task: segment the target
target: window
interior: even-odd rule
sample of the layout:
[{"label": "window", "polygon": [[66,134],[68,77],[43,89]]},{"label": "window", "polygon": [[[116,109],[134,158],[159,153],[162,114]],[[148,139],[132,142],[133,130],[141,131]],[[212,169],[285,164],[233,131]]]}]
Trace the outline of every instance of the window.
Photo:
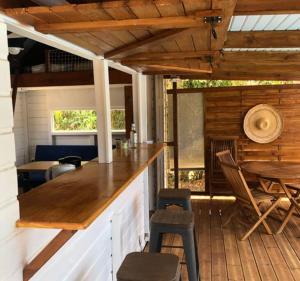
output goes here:
[{"label": "window", "polygon": [[125,132],[126,125],[125,122],[125,110],[123,109],[112,109],[111,112],[111,122],[112,132]]},{"label": "window", "polygon": [[80,131],[96,131],[96,121],[97,119],[95,110],[57,110],[59,111],[54,111],[53,118],[53,131],[57,132]]},{"label": "window", "polygon": [[[64,132],[66,133],[71,132],[97,132],[97,116],[95,110],[57,110],[53,112],[53,123],[52,132]],[[111,109],[111,116],[112,132],[125,132],[125,109]]]}]

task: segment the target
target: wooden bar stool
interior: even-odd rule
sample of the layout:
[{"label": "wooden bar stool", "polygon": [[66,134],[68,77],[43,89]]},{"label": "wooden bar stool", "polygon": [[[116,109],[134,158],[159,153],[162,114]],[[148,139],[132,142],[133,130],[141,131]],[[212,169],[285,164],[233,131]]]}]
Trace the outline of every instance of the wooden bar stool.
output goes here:
[{"label": "wooden bar stool", "polygon": [[161,189],[158,195],[158,209],[164,209],[168,206],[173,205],[177,205],[183,207],[183,209],[192,212],[191,197],[191,191],[188,189],[172,189],[168,188],[166,189]]},{"label": "wooden bar stool", "polygon": [[189,281],[196,281],[200,280],[199,265],[198,258],[197,243],[195,233],[194,221],[194,217],[193,213],[185,210],[172,210],[169,209],[165,210],[157,210],[153,215],[151,219],[151,230],[149,248],[149,252],[160,252],[162,247],[162,242],[163,234],[170,233],[179,234],[182,238],[184,251],[186,259]]},{"label": "wooden bar stool", "polygon": [[117,280],[120,281],[180,281],[181,279],[179,258],[175,255],[170,254],[152,253],[145,253],[135,252],[127,255],[119,269],[117,273]]}]

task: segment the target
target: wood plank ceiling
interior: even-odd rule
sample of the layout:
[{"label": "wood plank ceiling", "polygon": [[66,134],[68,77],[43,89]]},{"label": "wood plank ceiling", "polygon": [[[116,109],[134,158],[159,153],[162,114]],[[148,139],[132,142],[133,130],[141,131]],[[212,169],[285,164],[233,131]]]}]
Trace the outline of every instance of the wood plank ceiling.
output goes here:
[{"label": "wood plank ceiling", "polygon": [[[148,74],[165,74],[187,76],[191,74],[193,78],[222,79],[255,79],[300,80],[300,52],[247,52],[223,51],[222,48],[269,48],[300,47],[300,31],[251,31],[227,32],[233,15],[255,15],[300,14],[300,0],[294,0],[178,0],[129,0],[107,1],[79,4],[64,4],[59,0],[31,0],[36,4],[52,4],[56,2],[57,6],[32,6],[22,1],[0,1],[0,6],[7,15],[16,19],[25,24],[34,26],[39,31],[55,35],[108,58],[121,62],[126,65]],[[222,21],[214,26],[217,38],[213,36],[211,24],[205,22],[205,17],[222,16]],[[23,7],[18,6],[15,2],[23,2]],[[83,1],[71,1],[78,3]]]}]

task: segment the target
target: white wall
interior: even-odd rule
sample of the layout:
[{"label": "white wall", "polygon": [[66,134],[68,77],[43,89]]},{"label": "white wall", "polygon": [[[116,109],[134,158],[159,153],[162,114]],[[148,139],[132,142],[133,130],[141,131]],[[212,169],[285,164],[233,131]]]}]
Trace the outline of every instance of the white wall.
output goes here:
[{"label": "white wall", "polygon": [[[24,89],[18,92],[17,105],[15,115],[15,130],[17,161],[17,166],[29,160],[34,159],[35,147],[38,144],[52,144],[51,127],[51,112],[55,110],[64,109],[95,109],[95,98],[93,86],[80,86],[76,87],[54,87],[31,89]],[[56,144],[94,144],[94,135],[78,136],[56,136]],[[111,85],[110,89],[111,99],[111,108],[124,108],[125,104],[124,97],[124,85]],[[26,132],[26,127],[29,130]]]},{"label": "white wall", "polygon": [[14,116],[14,125],[13,130],[15,138],[16,152],[16,164],[17,166],[24,163],[28,162],[28,151],[29,153],[28,147],[27,124],[27,116],[26,95],[22,92],[18,93],[15,107]]}]

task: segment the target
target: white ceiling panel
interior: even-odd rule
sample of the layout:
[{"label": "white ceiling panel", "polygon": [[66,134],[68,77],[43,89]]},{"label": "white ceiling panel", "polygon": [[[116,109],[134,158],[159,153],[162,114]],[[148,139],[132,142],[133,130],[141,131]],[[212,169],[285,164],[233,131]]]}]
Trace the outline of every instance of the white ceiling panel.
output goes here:
[{"label": "white ceiling panel", "polygon": [[286,14],[282,15],[261,15],[239,16],[233,16],[229,28],[230,31],[257,31],[270,30],[268,31],[277,30],[300,30],[300,14]]},{"label": "white ceiling panel", "polygon": [[251,17],[246,17],[246,18],[241,28],[242,30],[247,31],[251,31],[253,27],[253,25],[254,27],[259,19],[259,16],[253,16]]},{"label": "white ceiling panel", "polygon": [[249,51],[258,51],[281,52],[291,52],[300,51],[300,47],[298,48],[223,48],[223,51],[227,51],[231,52],[236,51],[244,51],[242,52]]}]

